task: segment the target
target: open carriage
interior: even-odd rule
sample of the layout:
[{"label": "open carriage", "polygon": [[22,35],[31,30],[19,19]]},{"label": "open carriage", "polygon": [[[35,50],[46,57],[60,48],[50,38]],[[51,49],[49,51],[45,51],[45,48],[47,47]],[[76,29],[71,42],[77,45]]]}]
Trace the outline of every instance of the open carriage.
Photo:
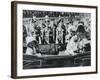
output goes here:
[{"label": "open carriage", "polygon": [[66,67],[81,66],[90,66],[91,64],[91,57],[90,46],[88,43],[85,47],[85,51],[84,53],[80,53],[76,55],[59,55],[59,54],[60,51],[64,51],[66,49],[66,45],[68,44],[51,44],[41,45],[42,44],[38,45],[37,52],[38,52],[37,54],[41,53],[41,55],[24,55],[23,58],[24,58],[23,61],[24,67],[22,68],[26,69],[41,68],[47,68],[62,67]]}]

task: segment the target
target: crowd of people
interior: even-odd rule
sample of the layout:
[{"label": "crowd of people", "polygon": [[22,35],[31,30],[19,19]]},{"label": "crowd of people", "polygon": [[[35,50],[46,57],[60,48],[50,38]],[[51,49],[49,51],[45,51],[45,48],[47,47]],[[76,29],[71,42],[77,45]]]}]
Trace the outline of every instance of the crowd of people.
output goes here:
[{"label": "crowd of people", "polygon": [[[23,20],[23,39],[24,53],[31,55],[31,54],[36,53],[36,48],[37,44],[41,45],[52,44],[67,44],[66,47],[65,54],[70,55],[70,54],[74,55],[78,53],[79,49],[81,52],[84,51],[84,46],[86,46],[86,44],[89,44],[89,47],[91,44],[90,45],[91,39],[91,23],[90,18],[82,17],[84,18],[79,19],[68,17],[70,18],[60,16],[58,17],[51,17],[47,15],[44,16],[46,17],[37,17],[33,15],[33,17],[26,20],[26,23],[24,19]],[[90,50],[90,46],[89,48]]]}]

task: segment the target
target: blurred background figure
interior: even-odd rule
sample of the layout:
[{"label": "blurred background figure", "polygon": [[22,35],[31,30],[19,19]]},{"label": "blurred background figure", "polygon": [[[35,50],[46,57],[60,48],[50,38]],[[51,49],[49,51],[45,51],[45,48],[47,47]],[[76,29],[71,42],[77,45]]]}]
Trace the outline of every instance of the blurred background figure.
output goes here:
[{"label": "blurred background figure", "polygon": [[26,44],[27,42],[26,41],[27,33],[26,26],[23,25],[23,53],[26,53],[27,45]]}]

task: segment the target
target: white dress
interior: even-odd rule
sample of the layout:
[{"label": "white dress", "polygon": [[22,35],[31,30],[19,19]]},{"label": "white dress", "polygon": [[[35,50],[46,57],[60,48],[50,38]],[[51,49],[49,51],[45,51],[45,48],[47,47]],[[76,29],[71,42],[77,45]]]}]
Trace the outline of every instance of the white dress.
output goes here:
[{"label": "white dress", "polygon": [[73,41],[77,38],[77,36],[73,36],[69,42],[68,43],[65,51],[66,55],[74,55],[78,54],[73,51],[79,50],[78,49],[78,42]]},{"label": "white dress", "polygon": [[[33,49],[29,47],[27,47],[26,54],[29,55],[33,55],[33,54],[34,49],[33,51],[34,47],[33,48]],[[26,43],[28,46],[28,43],[33,41],[34,39],[35,41],[35,38],[31,36],[27,36],[26,39]]]}]

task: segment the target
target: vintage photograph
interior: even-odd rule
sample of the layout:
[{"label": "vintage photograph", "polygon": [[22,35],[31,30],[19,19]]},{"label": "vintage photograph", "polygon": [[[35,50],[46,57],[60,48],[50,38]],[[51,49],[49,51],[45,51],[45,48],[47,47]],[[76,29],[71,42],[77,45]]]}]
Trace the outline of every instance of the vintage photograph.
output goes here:
[{"label": "vintage photograph", "polygon": [[69,75],[73,75],[86,74],[97,73],[97,22],[97,6],[79,5],[61,4],[47,3],[18,1],[13,1],[11,4],[11,55],[11,77],[14,78],[19,78],[40,77],[58,76]]},{"label": "vintage photograph", "polygon": [[30,69],[49,68],[68,67],[74,67],[91,66],[91,13],[67,12],[48,11],[27,10],[23,10],[23,49],[23,69]]}]

